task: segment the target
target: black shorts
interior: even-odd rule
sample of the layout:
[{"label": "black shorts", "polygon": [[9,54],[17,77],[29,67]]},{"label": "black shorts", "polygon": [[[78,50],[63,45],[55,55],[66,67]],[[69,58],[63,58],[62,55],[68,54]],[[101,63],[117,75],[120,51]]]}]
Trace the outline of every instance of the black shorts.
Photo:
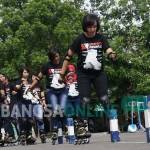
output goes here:
[{"label": "black shorts", "polygon": [[81,98],[85,97],[90,98],[91,94],[92,90],[91,92],[92,84],[95,89],[96,91],[96,93],[98,97],[99,98],[103,96],[108,94],[108,86],[107,77],[105,73],[103,72],[88,72],[78,71],[78,84],[80,96]]}]

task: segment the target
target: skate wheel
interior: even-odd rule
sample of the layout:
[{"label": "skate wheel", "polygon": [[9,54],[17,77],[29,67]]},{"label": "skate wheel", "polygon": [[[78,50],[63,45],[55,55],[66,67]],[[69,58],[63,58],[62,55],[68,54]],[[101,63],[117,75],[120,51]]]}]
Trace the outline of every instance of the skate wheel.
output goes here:
[{"label": "skate wheel", "polygon": [[82,144],[86,144],[86,140],[85,138],[82,142]]},{"label": "skate wheel", "polygon": [[22,145],[23,145],[27,144],[24,142],[19,143]]},{"label": "skate wheel", "polygon": [[78,143],[79,145],[82,144],[82,140],[79,140]]},{"label": "skate wheel", "polygon": [[77,139],[76,141],[75,139],[74,145],[77,145],[78,143]]},{"label": "skate wheel", "polygon": [[56,141],[54,140],[52,140],[52,145],[55,145],[56,143]]},{"label": "skate wheel", "polygon": [[46,143],[46,140],[44,139],[40,141],[42,142],[40,143]]},{"label": "skate wheel", "polygon": [[91,139],[87,139],[86,142],[86,144],[89,144],[90,140]]},{"label": "skate wheel", "polygon": [[5,143],[3,141],[1,144],[0,142],[0,146],[2,146],[3,147]]},{"label": "skate wheel", "polygon": [[74,145],[77,145],[77,140],[75,138]]},{"label": "skate wheel", "polygon": [[44,138],[41,138],[41,143],[46,143],[46,138],[42,137]]}]

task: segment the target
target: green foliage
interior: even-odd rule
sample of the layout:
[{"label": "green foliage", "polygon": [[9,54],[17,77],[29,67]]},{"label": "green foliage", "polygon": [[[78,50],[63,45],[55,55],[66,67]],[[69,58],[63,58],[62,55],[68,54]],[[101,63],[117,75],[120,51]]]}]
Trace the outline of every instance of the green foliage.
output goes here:
[{"label": "green foliage", "polygon": [[22,66],[28,66],[34,72],[37,70],[39,70],[42,64],[47,61],[47,52],[50,47],[57,45],[63,53],[68,47],[68,45],[75,36],[76,36],[77,32],[81,32],[80,20],[82,14],[79,9],[75,7],[68,2],[63,3],[59,0],[15,0],[7,1],[9,0],[1,0],[0,3],[1,10],[0,13],[1,22],[0,23],[0,32],[1,30],[0,39],[0,52],[1,56],[0,63],[0,71],[5,73],[12,78],[16,78],[18,75],[18,69]]},{"label": "green foliage", "polygon": [[[64,0],[64,3],[59,0],[0,0],[0,57],[0,72],[4,72],[11,78],[16,78],[18,74],[17,70],[23,65],[27,66],[34,72],[38,70],[44,62],[48,60],[47,56],[46,56],[48,49],[55,45],[59,47],[63,55],[74,38],[82,31],[80,22],[84,12],[80,9],[85,1],[83,0]],[[101,23],[101,30],[109,39],[110,45],[117,53],[117,61],[113,63],[107,59],[105,63],[106,65],[105,69],[108,75],[112,96],[117,97],[128,94],[149,94],[150,90],[150,55],[149,46],[146,47],[147,40],[150,34],[149,25],[149,5],[147,0],[129,0],[121,0],[116,4],[116,0],[90,0],[92,6],[91,11],[99,14]],[[74,61],[76,61],[75,57]]]},{"label": "green foliage", "polygon": [[147,0],[142,1],[138,0],[134,1],[135,0],[121,0],[117,1],[111,0],[103,0],[99,1],[95,0],[89,0],[92,4],[92,11],[96,12],[100,15],[101,23],[101,30],[108,36],[111,46],[117,53],[118,60],[114,63],[106,61],[106,71],[109,77],[112,96],[116,97],[120,97],[127,94],[149,94],[150,90],[149,82],[150,78],[149,73],[150,75],[150,52],[146,46],[147,37],[150,33],[149,26],[149,4]]}]

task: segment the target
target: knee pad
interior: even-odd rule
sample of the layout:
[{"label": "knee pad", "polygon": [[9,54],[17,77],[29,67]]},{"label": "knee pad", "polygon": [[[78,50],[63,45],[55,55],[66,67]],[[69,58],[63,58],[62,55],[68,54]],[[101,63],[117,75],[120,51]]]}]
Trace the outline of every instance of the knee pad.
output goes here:
[{"label": "knee pad", "polygon": [[105,110],[108,110],[110,106],[109,100],[107,95],[102,96],[100,97],[100,101],[103,106]]},{"label": "knee pad", "polygon": [[104,109],[104,111],[107,117],[109,117],[109,113],[110,105],[109,100],[107,95],[102,96],[100,97],[100,101]]},{"label": "knee pad", "polygon": [[105,105],[109,104],[108,96],[106,95],[104,95],[100,97],[100,101],[103,105],[107,104]]},{"label": "knee pad", "polygon": [[60,117],[64,117],[65,116],[65,112],[64,109],[60,109],[59,111],[59,115]]},{"label": "knee pad", "polygon": [[57,109],[59,110],[54,110],[52,116],[53,117],[55,118],[57,116],[64,117],[64,109]]},{"label": "knee pad", "polygon": [[90,100],[91,99],[87,97],[83,97],[81,100],[81,102],[84,106],[85,105],[89,104]]},{"label": "knee pad", "polygon": [[54,118],[58,115],[58,111],[56,110],[54,110],[52,114],[52,118],[53,116]]}]

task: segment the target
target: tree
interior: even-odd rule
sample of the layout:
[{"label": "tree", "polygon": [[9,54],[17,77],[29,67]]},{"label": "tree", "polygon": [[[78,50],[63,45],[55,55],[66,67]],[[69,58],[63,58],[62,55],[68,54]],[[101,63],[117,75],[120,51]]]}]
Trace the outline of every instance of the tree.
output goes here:
[{"label": "tree", "polygon": [[17,77],[17,69],[22,65],[27,65],[35,71],[47,60],[46,54],[49,48],[55,45],[59,46],[63,55],[74,37],[82,31],[80,22],[82,18],[83,14],[87,13],[88,11],[97,13],[100,17],[101,25],[101,30],[108,38],[113,49],[117,51],[118,57],[116,64],[106,61],[106,70],[109,77],[112,93],[117,97],[128,93],[130,88],[130,93],[139,94],[149,94],[150,88],[149,84],[150,80],[149,72],[150,68],[150,53],[148,44],[149,40],[148,38],[150,34],[149,27],[149,4],[147,0],[139,1],[141,0],[90,0],[91,4],[91,9],[83,11],[83,5],[86,0],[62,0],[39,0],[0,0],[0,57],[0,71],[4,72],[12,78]]},{"label": "tree", "polygon": [[[150,69],[150,53],[148,50],[148,46],[146,46],[147,38],[150,34],[149,27],[149,4],[147,0],[142,1],[138,0],[121,0],[117,1],[113,0],[90,0],[92,7],[90,11],[96,13],[100,16],[101,24],[101,29],[106,35],[109,38],[112,48],[117,51],[118,55],[118,64],[117,62],[111,66],[107,65],[108,63],[106,61],[106,70],[110,78],[111,88],[115,96],[115,97],[125,95],[129,93],[128,89],[130,86],[130,93],[135,94],[149,94],[150,88],[149,84],[150,80],[150,75],[149,77]],[[132,84],[132,89],[131,87]]]},{"label": "tree", "polygon": [[0,52],[1,56],[0,63],[0,71],[5,73],[12,78],[17,77],[17,72],[18,68],[22,65],[26,65],[34,71],[39,69],[41,65],[47,60],[47,56],[46,56],[48,49],[53,46],[57,45],[63,53],[68,48],[68,44],[80,29],[80,21],[74,21],[76,20],[80,20],[82,13],[80,10],[69,3],[63,3],[59,0],[27,0],[20,0],[6,1],[0,0],[1,7],[0,18],[1,18],[0,27],[1,34],[0,35]]}]

